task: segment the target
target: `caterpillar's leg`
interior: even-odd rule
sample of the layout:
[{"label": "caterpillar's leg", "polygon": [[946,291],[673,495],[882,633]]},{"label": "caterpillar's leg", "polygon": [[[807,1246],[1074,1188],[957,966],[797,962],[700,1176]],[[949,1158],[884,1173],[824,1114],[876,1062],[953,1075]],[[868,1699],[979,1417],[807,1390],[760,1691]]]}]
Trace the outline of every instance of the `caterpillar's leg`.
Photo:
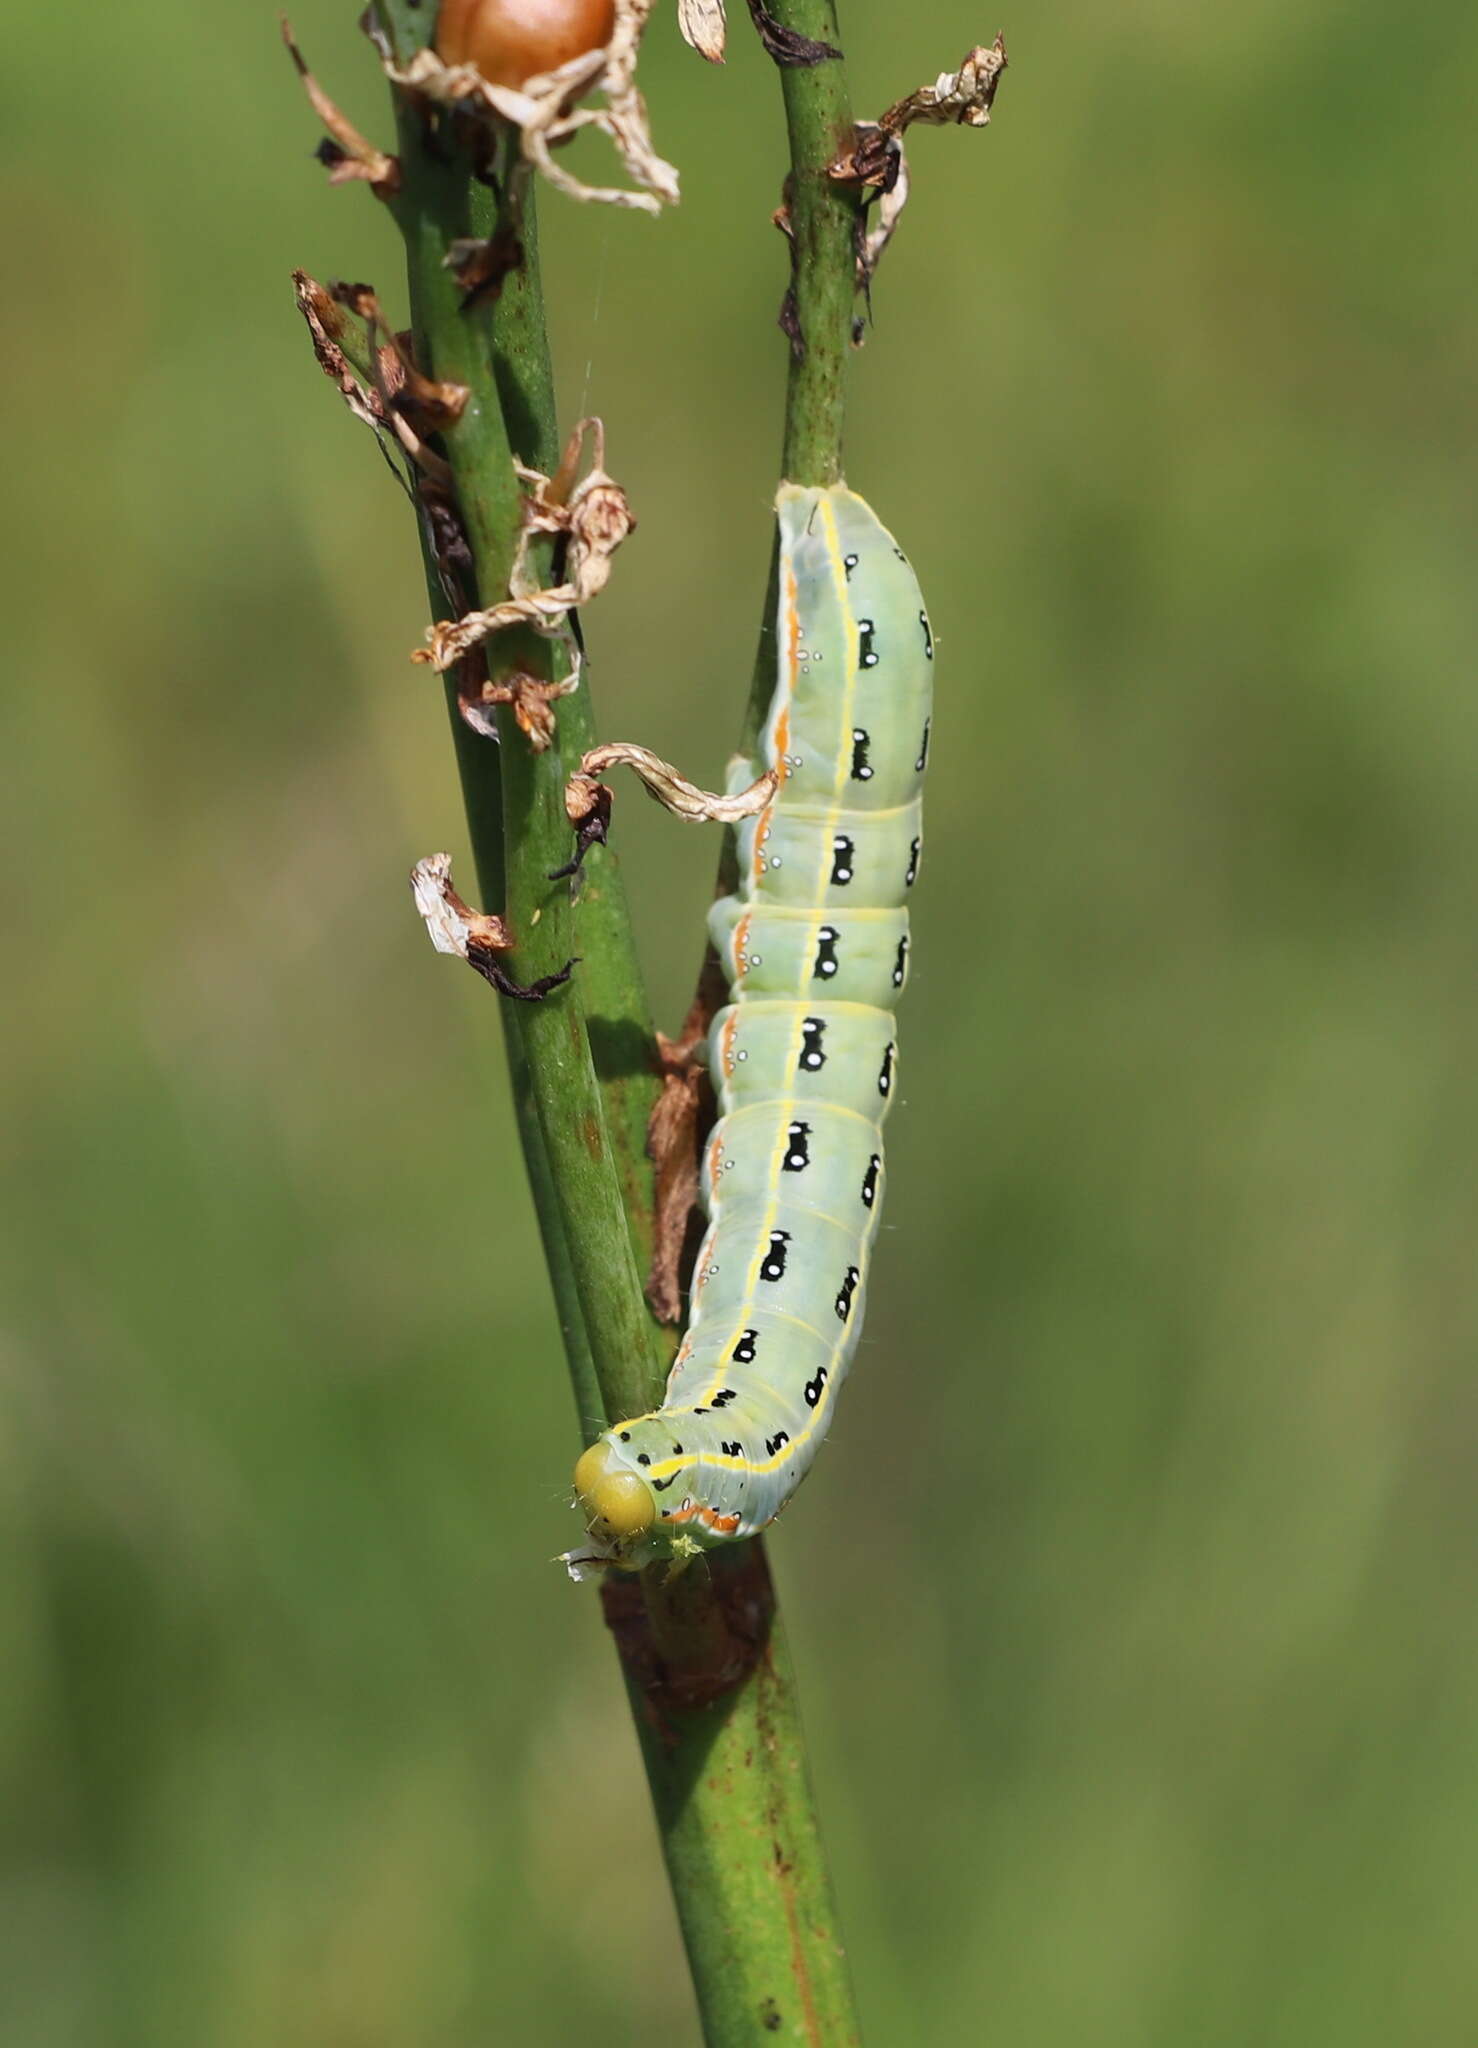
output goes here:
[{"label": "caterpillar's leg", "polygon": [[420,861],[412,872],[411,881],[414,898],[436,950],[462,958],[502,996],[523,1001],[540,1001],[571,978],[575,957],[559,969],[526,985],[518,983],[503,968],[498,956],[511,950],[515,941],[504,918],[474,910],[461,899],[450,883],[450,856],[443,852]]}]

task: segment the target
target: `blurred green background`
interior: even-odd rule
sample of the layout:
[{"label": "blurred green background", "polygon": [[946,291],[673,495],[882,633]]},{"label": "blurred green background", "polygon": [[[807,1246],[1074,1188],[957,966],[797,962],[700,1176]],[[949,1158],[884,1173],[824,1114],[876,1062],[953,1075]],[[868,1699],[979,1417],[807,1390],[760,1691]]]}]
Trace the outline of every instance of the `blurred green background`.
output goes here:
[{"label": "blurred green background", "polygon": [[[1007,17],[849,0],[844,19],[858,109],[877,110],[1004,25],[1014,60],[989,133],[918,133],[914,197],[856,367],[850,470],[920,568],[940,640],[938,739],[885,1235],[863,1353],[833,1444],[775,1542],[842,1907],[873,2045],[1468,2044],[1478,2035],[1475,1453],[1478,761],[1471,8],[1250,7],[1018,0]],[[271,7],[22,10],[7,29],[3,235],[8,258],[4,1107],[0,1341],[0,2038],[21,2048],[458,2048],[692,2042],[696,2033],[630,1728],[594,1603],[560,1576],[573,1415],[512,1132],[492,998],[429,950],[405,889],[413,859],[448,844],[469,874],[439,694],[406,660],[424,616],[407,508],[312,363],[287,272],[369,278],[403,307],[396,238],[365,191],[326,189]],[[762,592],[781,387],[778,91],[742,20],[726,72],[690,57],[663,9],[644,72],[659,146],[683,167],[685,206],[661,222],[547,202],[543,218],[565,413],[599,409],[642,525],[587,624],[602,725],[716,777],[737,724]],[[618,822],[661,1016],[681,1014],[709,883],[709,853],[629,796]],[[297,0],[294,22],[315,68],[375,135],[390,123],[353,0]]]}]

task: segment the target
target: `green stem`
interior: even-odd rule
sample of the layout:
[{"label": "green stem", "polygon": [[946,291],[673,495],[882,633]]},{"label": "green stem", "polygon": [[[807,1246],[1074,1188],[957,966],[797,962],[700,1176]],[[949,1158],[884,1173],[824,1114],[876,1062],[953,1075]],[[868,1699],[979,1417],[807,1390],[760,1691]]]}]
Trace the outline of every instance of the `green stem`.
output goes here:
[{"label": "green stem", "polygon": [[[713,1707],[683,1708],[668,1697],[666,1731],[637,1716],[666,1857],[710,2048],[738,2048],[779,2036],[824,2048],[850,2048],[861,2036],[810,1785],[793,1672],[759,1541],[710,1554],[711,1585],[688,1593],[684,1583],[647,1589],[645,1637],[636,1629],[634,1649],[622,1639],[630,1598],[619,1583],[606,1587],[607,1616],[622,1645],[635,1704],[641,1697],[642,1660],[683,1648],[679,1668],[690,1672],[743,1642],[764,1643],[740,1687]],[[854,299],[856,195],[825,176],[826,166],[852,144],[853,126],[843,64],[833,60],[781,72],[791,156],[792,283],[799,347],[793,348],[787,384],[782,472],[790,480],[824,485],[841,478],[845,375]],[[743,739],[746,752],[760,729],[775,683],[778,556],[774,555]],[[770,11],[785,26],[835,47],[839,40],[833,0],[776,0]],[[720,891],[734,886],[733,836],[727,832],[720,868]]]},{"label": "green stem", "polygon": [[[529,260],[491,306],[463,311],[460,288],[443,261],[452,240],[491,231],[492,198],[474,178],[450,123],[429,131],[424,109],[400,97],[402,185],[395,209],[407,244],[414,331],[423,369],[470,391],[462,416],[445,438],[480,592],[506,592],[520,525],[522,495],[512,458],[552,471],[558,459],[552,405],[537,402],[548,386],[531,209],[524,225]],[[544,1222],[546,1249],[554,1240],[556,1282],[578,1305],[584,1340],[607,1410],[645,1407],[660,1376],[663,1345],[645,1306],[621,1185],[640,1178],[646,1162],[617,1156],[591,1054],[581,986],[572,983],[540,1003],[522,1005],[505,1021],[521,1055],[514,1077],[536,1114],[541,1144],[529,1161],[536,1197],[552,1188],[560,1232]],[[623,969],[608,968],[602,980],[637,1019],[645,1013],[619,887],[612,879],[601,894],[605,931],[583,924],[578,948],[570,889],[547,878],[567,857],[572,838],[563,803],[564,785],[590,734],[587,693],[566,700],[555,747],[536,754],[506,708],[498,711],[499,746],[473,733],[458,715],[454,685],[448,695],[480,884],[510,923],[515,941],[508,970],[523,981],[551,972],[582,948],[621,958]],[[514,628],[488,647],[489,674],[551,675],[551,643],[531,632]],[[599,1428],[601,1409],[572,1358],[586,1436]],[[637,1074],[621,1076],[627,1094],[643,1092]],[[571,1321],[568,1297],[560,1305],[567,1329]]]},{"label": "green stem", "polygon": [[[602,1599],[619,1647],[708,2048],[743,2048],[775,2037],[846,2048],[858,2032],[807,1772],[794,1684],[761,1543],[721,1551],[680,1578],[608,1576]],[[458,757],[484,898],[510,918],[518,944],[511,970],[527,980],[580,953],[576,979],[541,1005],[503,1005],[524,1145],[583,1417],[593,1377],[612,1419],[652,1406],[670,1337],[654,1333],[639,1286],[651,1232],[652,1180],[643,1140],[655,1088],[652,1043],[618,872],[608,855],[592,852],[576,918],[567,888],[545,880],[571,849],[562,800],[564,779],[594,735],[587,689],[559,702],[557,747],[536,756],[508,719],[499,749],[471,734],[452,707]],[[397,95],[403,185],[394,207],[406,239],[418,360],[431,375],[467,385],[473,396],[445,442],[484,602],[506,591],[520,509],[511,453],[549,473],[557,439],[530,215],[529,258],[488,311],[465,313],[443,260],[451,240],[489,230],[489,205],[450,123],[428,131],[424,108]],[[850,321],[851,240],[820,173],[846,120],[839,64],[786,78],[787,106],[807,128],[796,297],[816,355],[793,382],[786,432],[787,470],[807,475],[829,445],[839,474],[841,381]],[[548,672],[549,643],[513,632],[488,646],[490,672]],[[380,0],[382,18],[403,61],[426,35],[425,8]],[[831,8],[810,2],[779,10],[805,33],[834,39]]]},{"label": "green stem", "polygon": [[[855,239],[859,204],[854,190],[826,176],[827,166],[851,147],[855,129],[843,63],[837,60],[780,71],[791,158],[787,191],[792,243],[792,283],[797,334],[787,384],[781,475],[795,483],[824,486],[842,479],[845,381],[855,299]],[[772,0],[770,11],[783,26],[836,48],[840,39],[834,0]],[[766,689],[773,688],[773,665]]]}]

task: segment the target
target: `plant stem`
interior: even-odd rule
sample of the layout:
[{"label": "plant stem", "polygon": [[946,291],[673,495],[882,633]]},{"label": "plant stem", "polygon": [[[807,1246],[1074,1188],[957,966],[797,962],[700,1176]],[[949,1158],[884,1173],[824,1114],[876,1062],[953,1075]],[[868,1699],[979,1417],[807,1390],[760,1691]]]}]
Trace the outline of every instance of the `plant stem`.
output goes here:
[{"label": "plant stem", "polygon": [[[708,2048],[741,2048],[775,2037],[847,2048],[858,2032],[807,1773],[794,1682],[759,1541],[716,1553],[681,1577],[608,1575],[602,1599],[619,1647]],[[562,794],[565,778],[593,737],[587,687],[559,702],[556,748],[535,756],[509,717],[497,748],[468,730],[448,694],[482,893],[509,917],[519,944],[512,970],[526,980],[581,954],[575,981],[541,1004],[503,1005],[526,1155],[587,1435],[595,1385],[612,1420],[653,1406],[670,1337],[651,1325],[639,1285],[651,1233],[652,1177],[643,1142],[655,1085],[650,1032],[616,864],[597,850],[575,914],[566,888],[545,879],[570,851]],[[491,208],[454,123],[428,128],[424,107],[397,93],[402,186],[394,208],[406,239],[418,361],[433,376],[467,385],[473,396],[445,441],[484,603],[505,592],[520,516],[511,453],[549,473],[558,447],[531,218],[524,223],[528,257],[489,310],[464,311],[444,259],[451,241],[491,229]],[[809,476],[828,446],[839,474],[841,379],[850,322],[851,228],[821,170],[847,137],[841,66],[829,63],[785,81],[798,171],[797,300],[814,357],[793,370],[786,431],[787,471]],[[513,632],[488,645],[490,673],[548,673],[549,643]],[[402,62],[426,36],[425,8],[380,0],[381,17]],[[779,11],[804,32],[834,40],[831,6],[799,0]]]},{"label": "plant stem", "polygon": [[[851,146],[855,129],[843,62],[833,59],[813,66],[780,69],[791,160],[787,197],[792,239],[792,279],[797,338],[792,350],[786,397],[782,475],[791,482],[824,487],[842,478],[845,377],[855,298],[855,237],[859,206],[854,191],[827,176],[827,166]],[[834,0],[774,0],[769,12],[785,27],[835,47],[840,41]]]},{"label": "plant stem", "polygon": [[[713,1598],[684,1592],[684,1582],[646,1590],[647,1639],[623,1650],[634,1697],[644,1655],[668,1656],[673,1639],[683,1647],[682,1669],[701,1669],[703,1654],[722,1656],[724,1639],[768,1641],[741,1686],[721,1701],[724,1713],[669,1704],[666,1745],[638,1718],[667,1861],[710,2048],[739,2048],[780,2035],[821,2048],[847,2048],[861,2037],[811,1790],[794,1678],[761,1544],[757,1541],[710,1554]],[[788,200],[794,237],[792,283],[799,344],[791,350],[781,471],[790,480],[823,485],[841,478],[844,381],[854,299],[856,198],[824,170],[853,141],[850,105],[842,63],[781,70],[791,157]],[[742,736],[750,750],[767,711],[776,673],[777,545]],[[778,0],[769,10],[785,26],[835,46],[838,39],[834,0]],[[607,1614],[620,1641],[630,1601],[620,1584],[606,1587]],[[726,833],[719,888],[734,886],[733,834]]]},{"label": "plant stem", "polygon": [[[463,311],[460,288],[443,261],[452,240],[491,232],[493,203],[444,123],[433,147],[422,109],[402,96],[399,112],[403,183],[396,210],[406,238],[417,349],[431,375],[467,386],[470,396],[462,416],[445,438],[480,591],[505,592],[520,527],[521,493],[512,457],[552,471],[558,456],[542,330],[532,212],[524,224],[529,257],[492,306]],[[640,1193],[647,1162],[627,1144],[618,1160],[590,1050],[580,985],[571,984],[507,1017],[522,1059],[514,1077],[536,1112],[543,1152],[529,1161],[535,1193],[552,1188],[572,1292],[605,1406],[619,1395],[629,1411],[646,1406],[660,1377],[663,1343],[646,1307],[622,1196],[622,1180]],[[498,713],[500,745],[472,732],[459,716],[454,685],[448,697],[481,887],[508,917],[517,943],[509,971],[526,980],[554,971],[577,950],[569,885],[546,879],[567,858],[571,837],[563,802],[564,784],[591,734],[587,691],[564,701],[556,746],[536,754],[505,708]],[[645,1011],[618,880],[611,874],[599,894],[597,920],[583,923],[579,945],[603,956],[603,994],[639,1021]],[[488,648],[490,675],[551,673],[551,644],[534,633],[514,628]],[[602,1407],[583,1384],[576,1387],[587,1437],[601,1426]],[[627,1094],[652,1096],[638,1069],[617,1078]],[[624,1135],[644,1119],[641,1106],[622,1103]]]}]

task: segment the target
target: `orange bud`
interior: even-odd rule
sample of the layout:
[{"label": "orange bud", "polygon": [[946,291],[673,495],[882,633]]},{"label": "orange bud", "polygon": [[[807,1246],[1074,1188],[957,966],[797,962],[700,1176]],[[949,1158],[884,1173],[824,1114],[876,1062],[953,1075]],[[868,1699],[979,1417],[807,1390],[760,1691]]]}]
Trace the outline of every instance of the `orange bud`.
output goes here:
[{"label": "orange bud", "polygon": [[492,84],[518,89],[532,76],[552,71],[574,58],[607,45],[614,27],[614,0],[441,0],[436,24],[435,51],[446,65],[471,64]]}]

